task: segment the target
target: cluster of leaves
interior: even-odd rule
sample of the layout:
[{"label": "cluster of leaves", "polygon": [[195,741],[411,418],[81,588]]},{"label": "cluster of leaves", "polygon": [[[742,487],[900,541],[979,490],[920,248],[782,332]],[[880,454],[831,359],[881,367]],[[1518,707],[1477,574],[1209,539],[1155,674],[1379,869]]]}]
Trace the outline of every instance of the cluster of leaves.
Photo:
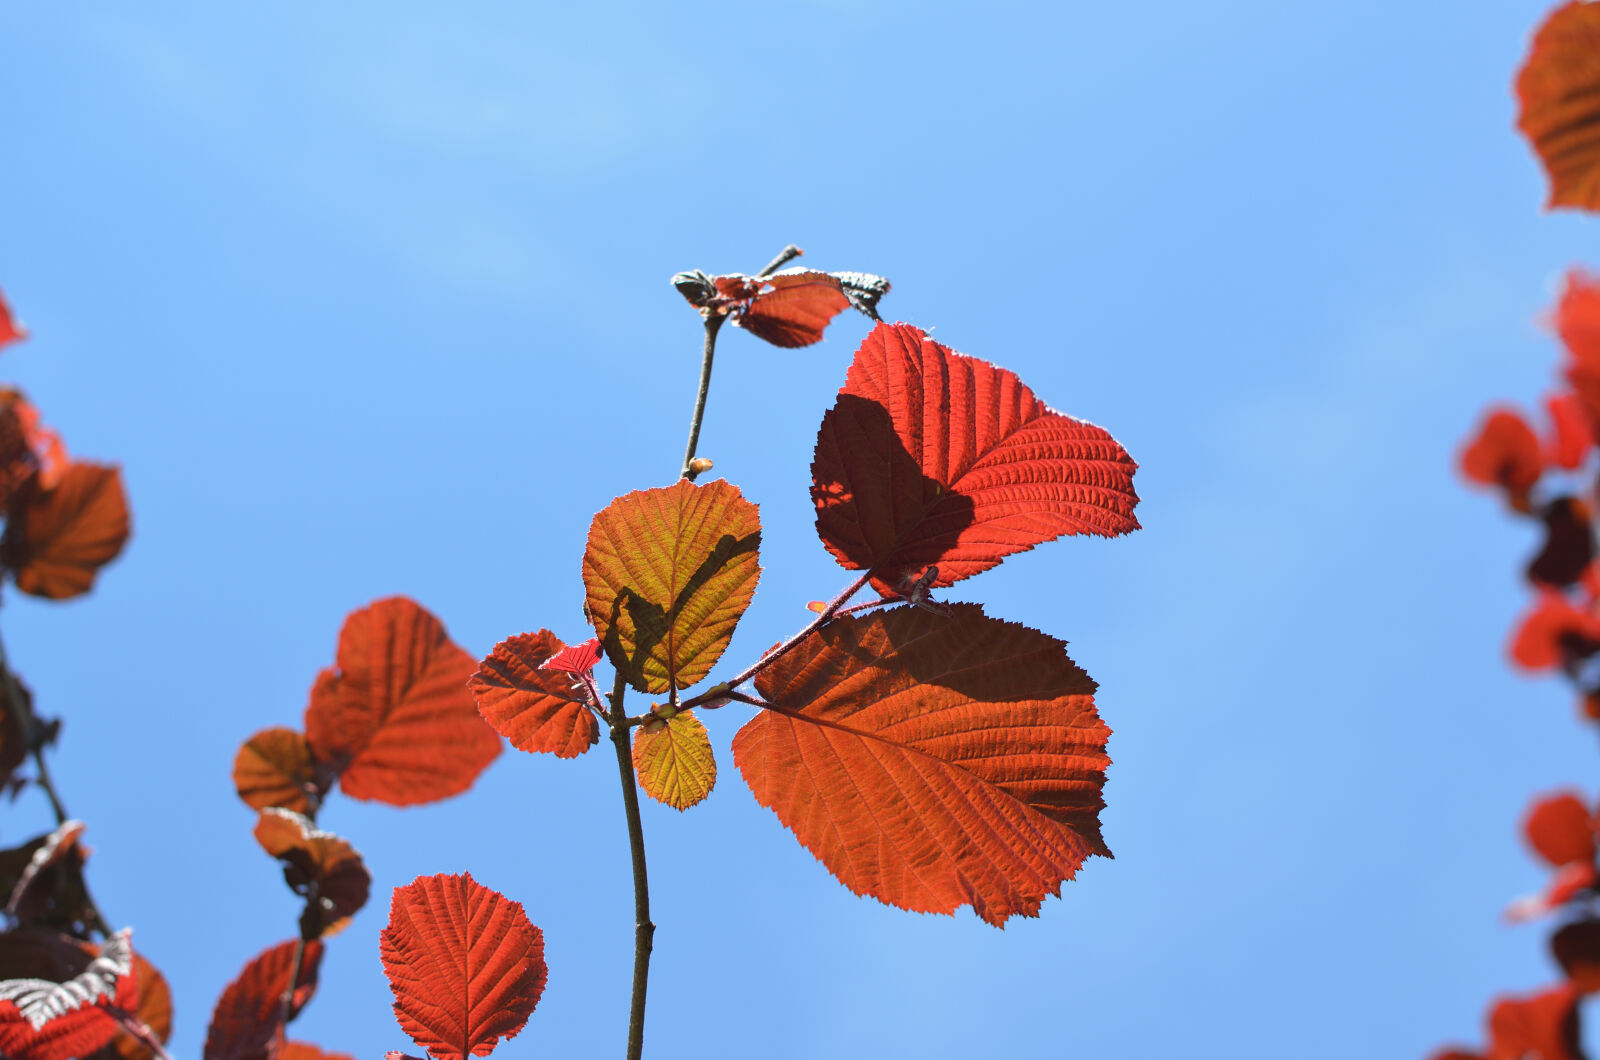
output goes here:
[{"label": "cluster of leaves", "polygon": [[[1524,570],[1535,599],[1512,633],[1508,652],[1515,666],[1533,672],[1559,672],[1573,688],[1583,721],[1600,725],[1600,582],[1595,523],[1600,501],[1600,460],[1595,459],[1600,431],[1600,279],[1574,268],[1569,274],[1551,319],[1564,349],[1563,388],[1546,399],[1544,421],[1537,427],[1514,408],[1492,408],[1461,450],[1460,469],[1467,479],[1497,491],[1510,511],[1539,524],[1540,545]],[[1524,817],[1523,833],[1530,848],[1553,872],[1543,892],[1514,901],[1505,912],[1508,920],[1558,919],[1548,944],[1564,980],[1532,994],[1496,998],[1487,1011],[1488,1044],[1484,1053],[1457,1047],[1438,1051],[1432,1060],[1583,1060],[1579,1001],[1600,990],[1600,877],[1597,873],[1597,813],[1579,793],[1563,791],[1536,798]],[[1551,180],[1548,206],[1600,211],[1600,3],[1570,2],[1552,12],[1534,35],[1532,49],[1515,82],[1521,107],[1519,122]]]}]

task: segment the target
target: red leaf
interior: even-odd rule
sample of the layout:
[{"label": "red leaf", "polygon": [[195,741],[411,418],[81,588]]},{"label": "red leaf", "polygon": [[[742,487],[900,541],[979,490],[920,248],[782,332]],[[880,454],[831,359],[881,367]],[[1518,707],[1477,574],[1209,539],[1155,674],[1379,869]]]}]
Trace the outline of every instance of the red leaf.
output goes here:
[{"label": "red leaf", "polygon": [[1554,323],[1558,334],[1574,361],[1593,365],[1600,364],[1600,277],[1579,268],[1568,269],[1561,295],[1555,308]]},{"label": "red leaf", "polygon": [[1573,862],[1560,867],[1552,876],[1543,891],[1535,895],[1521,897],[1509,904],[1504,915],[1506,920],[1513,923],[1524,922],[1542,917],[1565,905],[1582,892],[1592,891],[1599,877],[1593,863]]},{"label": "red leaf", "polygon": [[775,274],[765,280],[765,289],[734,316],[733,323],[774,345],[787,348],[803,347],[821,341],[825,328],[837,314],[852,305],[838,278],[826,273],[798,269]]},{"label": "red leaf", "polygon": [[500,752],[500,739],[481,717],[466,685],[475,668],[470,656],[450,640],[438,619],[410,599],[394,596],[349,614],[340,635],[336,669],[319,674],[305,717],[305,732],[314,756],[340,771],[339,785],[349,796],[403,806],[438,800],[464,792]]},{"label": "red leaf", "polygon": [[[164,1044],[169,1040],[172,1026],[173,1008],[170,987],[162,974],[142,955],[136,952],[133,956],[137,996],[131,1009],[132,1014],[153,1032],[157,1040]],[[116,1054],[124,1060],[151,1060],[155,1055],[154,1051],[123,1029],[112,1042]]]},{"label": "red leaf", "polygon": [[541,669],[556,670],[581,677],[590,674],[602,655],[599,638],[591,638],[579,644],[564,647],[540,665]]},{"label": "red leaf", "polygon": [[54,490],[32,490],[10,510],[0,546],[0,562],[13,571],[18,589],[26,593],[52,599],[70,598],[88,592],[99,569],[119,554],[130,533],[129,513],[119,471],[112,467],[80,462],[69,465]]},{"label": "red leaf", "polygon": [[327,1052],[316,1046],[307,1043],[291,1041],[285,1043],[282,1048],[278,1051],[277,1060],[355,1060],[350,1054]]},{"label": "red leaf", "polygon": [[0,511],[8,511],[14,500],[26,497],[27,486],[37,484],[39,488],[49,490],[58,485],[67,465],[65,450],[58,433],[43,426],[38,410],[18,391],[12,388],[0,388]]},{"label": "red leaf", "polygon": [[290,1008],[289,1019],[293,1019],[315,993],[323,946],[319,941],[302,942],[288,940],[269,948],[250,961],[235,980],[225,988],[214,1009],[204,1049],[204,1060],[272,1060],[283,1033],[283,996],[288,989],[297,946],[303,945],[303,954]]},{"label": "red leaf", "polygon": [[1547,465],[1572,470],[1580,467],[1596,443],[1594,425],[1580,396],[1575,393],[1568,392],[1550,396],[1545,400],[1550,426],[1544,444],[1543,456]]},{"label": "red leaf", "polygon": [[1577,1007],[1579,994],[1571,984],[1564,984],[1525,998],[1505,998],[1494,1004],[1489,1015],[1490,1042],[1489,1060],[1584,1060]]},{"label": "red leaf", "polygon": [[[600,729],[580,684],[572,678],[573,671],[550,665],[552,661],[576,649],[566,647],[548,630],[514,636],[498,644],[490,655],[482,661],[468,685],[481,716],[520,751],[552,753],[561,758],[573,758],[597,743]],[[598,656],[598,641],[592,639],[579,647],[586,656],[591,649]]]},{"label": "red leaf", "polygon": [[301,732],[285,727],[274,727],[257,732],[242,745],[235,759],[233,777],[237,793],[246,804],[258,810],[276,806],[302,813],[310,809],[312,795],[319,800],[326,792],[319,781],[309,745]]},{"label": "red leaf", "polygon": [[1006,556],[1067,534],[1119,535],[1137,529],[1133,475],[1137,466],[1106,430],[1052,411],[1010,372],[951,351],[908,324],[879,324],[860,346],[839,397],[822,422],[812,472],[818,531],[830,552],[846,569],[870,569],[880,593],[895,595],[931,565],[938,565],[937,586],[945,586],[994,566]]},{"label": "red leaf", "polygon": [[395,997],[394,1010],[403,1030],[437,1060],[459,1060],[468,1055],[487,1056],[502,1037],[512,1038],[522,1029],[541,996],[547,979],[542,932],[530,923],[521,905],[475,882],[470,874],[421,877],[394,891],[389,922],[381,934],[381,956]]},{"label": "red leaf", "polygon": [[1109,856],[1098,823],[1109,730],[1094,711],[1094,682],[1067,657],[1063,642],[1026,627],[989,618],[974,604],[956,604],[948,618],[910,607],[835,620],[765,669],[755,680],[768,705],[734,738],[734,759],[754,794],[851,890],[909,910],[947,913],[969,903],[980,917],[1000,927],[1012,915],[1033,915],[1091,853]]},{"label": "red leaf", "polygon": [[1585,658],[1600,651],[1600,617],[1574,607],[1566,598],[1554,593],[1542,593],[1533,609],[1525,613],[1513,635],[1509,651],[1513,661],[1522,668],[1535,671],[1564,665],[1568,660]]},{"label": "red leaf", "polygon": [[1522,416],[1512,409],[1493,409],[1484,419],[1477,432],[1466,444],[1460,453],[1459,464],[1462,474],[1471,481],[1504,489],[1515,496],[1524,496],[1540,478],[1544,463],[1538,438]]},{"label": "red leaf", "polygon": [[0,291],[0,349],[13,342],[20,341],[28,337],[28,331],[17,320],[4,294]]},{"label": "red leaf", "polygon": [[118,1023],[101,1006],[109,1002],[130,1010],[137,1002],[132,946],[126,928],[105,941],[97,951],[83,942],[43,930],[23,928],[0,935],[0,1043],[0,1054],[12,1060],[66,1060],[91,1053],[110,1042],[118,1032]]},{"label": "red leaf", "polygon": [[1530,53],[1515,81],[1520,107],[1518,127],[1527,136],[1543,164],[1551,183],[1547,208],[1567,207],[1600,210],[1600,7],[1574,0],[1553,11],[1535,33]]},{"label": "red leaf", "polygon": [[1522,822],[1524,835],[1531,848],[1552,867],[1558,867],[1574,862],[1594,862],[1597,849],[1595,822],[1592,812],[1579,795],[1571,791],[1563,791],[1536,799],[1529,807]]},{"label": "red leaf", "polygon": [[[360,855],[347,841],[332,833],[316,829],[308,818],[288,810],[274,807],[262,810],[254,834],[267,853],[283,863],[286,882],[295,893],[308,898],[307,908],[301,918],[302,938],[317,938],[324,934],[328,927],[358,911],[367,902],[371,878]],[[308,900],[314,886],[316,901]]]}]

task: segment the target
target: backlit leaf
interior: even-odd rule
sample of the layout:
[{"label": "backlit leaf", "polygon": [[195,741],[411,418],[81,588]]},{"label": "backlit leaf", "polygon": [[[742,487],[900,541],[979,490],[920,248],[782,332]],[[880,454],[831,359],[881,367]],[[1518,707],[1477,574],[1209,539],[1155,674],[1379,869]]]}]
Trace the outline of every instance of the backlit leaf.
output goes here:
[{"label": "backlit leaf", "polygon": [[[318,830],[305,816],[280,808],[268,808],[261,812],[254,834],[265,851],[284,864],[285,880],[295,893],[308,898],[308,908],[301,920],[303,938],[318,938],[329,925],[352,915],[367,902],[371,878],[360,855],[347,841],[332,833]],[[314,887],[316,900],[309,900]]]},{"label": "backlit leaf", "polygon": [[110,1042],[118,1032],[118,1024],[101,1006],[110,1002],[128,1010],[136,1004],[133,953],[127,929],[116,933],[98,948],[42,929],[21,928],[0,936],[0,1054],[12,1060],[63,1060],[91,1053]]},{"label": "backlit leaf", "polygon": [[1574,606],[1564,597],[1558,594],[1546,592],[1541,594],[1534,607],[1524,614],[1513,634],[1509,652],[1513,661],[1519,667],[1535,671],[1564,665],[1571,660],[1586,658],[1600,651],[1600,617]]},{"label": "backlit leaf", "polygon": [[843,291],[840,279],[827,273],[798,269],[777,273],[767,278],[763,291],[734,316],[732,322],[775,346],[790,348],[807,346],[821,341],[826,327],[838,313],[851,306],[851,300]]},{"label": "backlit leaf", "polygon": [[938,565],[940,587],[993,567],[1006,556],[1068,534],[1119,535],[1138,529],[1133,475],[1137,466],[1106,430],[1049,409],[1011,372],[949,350],[909,324],[879,324],[860,346],[837,401],[823,418],[812,469],[818,532],[831,553],[846,569],[872,569],[874,585],[885,595],[898,594],[930,565]]},{"label": "backlit leaf", "polygon": [[706,676],[721,656],[752,597],[759,575],[760,524],[757,507],[744,499],[738,488],[720,480],[700,485],[681,480],[669,487],[633,492],[615,500],[593,519],[583,562],[586,612],[612,664],[640,691],[657,694],[692,685]]},{"label": "backlit leaf", "polygon": [[632,753],[634,766],[641,786],[650,797],[680,811],[698,803],[708,796],[716,781],[716,765],[708,734],[702,722],[692,713],[680,713],[668,719],[638,727],[635,732]]},{"label": "backlit leaf", "polygon": [[42,489],[52,489],[58,484],[67,464],[64,447],[58,433],[43,426],[37,409],[15,388],[0,387],[0,511],[8,511],[14,500],[25,496],[27,486],[36,485]]},{"label": "backlit leaf", "polygon": [[1523,417],[1513,409],[1492,409],[1460,452],[1459,461],[1461,472],[1469,481],[1501,488],[1514,496],[1525,495],[1540,478],[1544,462],[1539,439]]},{"label": "backlit leaf", "polygon": [[1535,33],[1530,53],[1515,81],[1520,107],[1518,127],[1527,136],[1543,164],[1550,182],[1548,208],[1567,207],[1600,210],[1600,6],[1573,0],[1554,10]]},{"label": "backlit leaf", "polygon": [[598,638],[590,638],[582,643],[564,647],[540,665],[541,669],[554,670],[581,677],[591,673],[603,654]]},{"label": "backlit leaf", "polygon": [[4,293],[0,290],[0,349],[13,342],[20,341],[28,337],[27,329],[18,321]]},{"label": "backlit leaf", "polygon": [[[165,1043],[169,1040],[172,1026],[173,1008],[170,988],[164,977],[142,954],[135,952],[133,956],[136,998],[129,1011],[153,1032],[158,1041]],[[128,1060],[151,1060],[155,1055],[154,1051],[125,1030],[121,1028],[106,1053]]]},{"label": "backlit leaf", "polygon": [[570,650],[548,629],[511,637],[497,645],[491,654],[480,663],[468,686],[482,717],[521,751],[550,753],[569,759],[587,750],[599,739],[599,725],[579,682],[571,672],[546,666],[553,658]]},{"label": "backlit leaf", "polygon": [[274,727],[257,732],[242,745],[235,759],[233,777],[237,793],[246,804],[257,810],[275,806],[303,813],[311,807],[309,792],[321,797],[310,747],[301,732],[285,727]]},{"label": "backlit leaf", "polygon": [[1522,823],[1524,835],[1530,847],[1553,868],[1575,862],[1594,862],[1597,848],[1595,819],[1592,811],[1579,795],[1570,791],[1563,791],[1536,799],[1528,808]]},{"label": "backlit leaf", "polygon": [[304,946],[288,1017],[293,1019],[315,993],[323,945],[316,941],[301,943],[296,940],[287,940],[265,950],[247,964],[236,979],[225,988],[214,1009],[204,1049],[204,1060],[270,1060],[276,1042],[281,1041],[283,1030],[283,997],[290,987],[290,977],[297,947]]},{"label": "backlit leaf", "polygon": [[54,599],[70,598],[88,592],[99,569],[118,555],[130,534],[129,512],[118,469],[77,461],[68,466],[54,490],[31,490],[10,512],[0,544],[0,561],[13,572],[17,586],[24,593]]},{"label": "backlit leaf", "polygon": [[541,996],[547,979],[542,932],[530,923],[521,905],[461,874],[421,877],[394,891],[389,922],[381,934],[381,957],[395,997],[394,1008],[402,1029],[437,1060],[458,1060],[469,1055],[486,1056],[502,1038],[512,1038],[522,1029]]},{"label": "backlit leaf", "polygon": [[1098,823],[1109,729],[1095,713],[1093,681],[1067,657],[1064,643],[1027,627],[986,617],[977,605],[956,604],[947,617],[908,607],[837,619],[761,672],[755,684],[771,708],[763,710],[735,736],[734,759],[754,794],[851,890],[909,910],[948,913],[969,903],[984,920],[1001,927],[1010,915],[1033,915],[1090,854],[1109,856]]},{"label": "backlit leaf", "polygon": [[1584,1060],[1577,1004],[1581,996],[1571,984],[1562,985],[1527,997],[1501,999],[1491,1007],[1489,1018],[1490,1042],[1489,1054],[1492,1060]]},{"label": "backlit leaf", "polygon": [[305,733],[314,756],[340,770],[339,785],[349,796],[404,806],[434,801],[464,792],[501,751],[499,737],[480,715],[466,683],[476,668],[470,656],[450,640],[438,619],[410,599],[394,596],[349,614],[340,633],[336,668],[318,676],[305,717]]},{"label": "backlit leaf", "polygon": [[1580,396],[1569,392],[1551,396],[1546,399],[1546,408],[1550,425],[1544,444],[1544,459],[1548,465],[1571,470],[1579,468],[1596,444],[1594,425]]}]

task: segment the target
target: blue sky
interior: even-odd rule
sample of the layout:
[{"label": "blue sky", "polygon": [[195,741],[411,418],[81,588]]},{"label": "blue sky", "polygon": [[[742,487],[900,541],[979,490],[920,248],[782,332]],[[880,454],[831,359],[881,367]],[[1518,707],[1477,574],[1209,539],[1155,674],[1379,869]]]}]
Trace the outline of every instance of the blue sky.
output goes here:
[{"label": "blue sky", "polygon": [[[1139,462],[1142,532],[1118,541],[1063,541],[1011,559],[956,594],[1070,641],[1114,732],[1104,827],[1115,861],[1095,860],[1033,919],[998,932],[974,919],[913,916],[849,895],[748,795],[726,752],[736,711],[708,718],[724,774],[710,801],[684,814],[646,807],[658,930],[647,1041],[652,1056],[1418,1056],[1447,1039],[1475,1040],[1489,996],[1552,978],[1539,929],[1500,926],[1503,903],[1543,882],[1514,832],[1528,797],[1564,783],[1595,789],[1595,741],[1558,685],[1515,677],[1502,660],[1532,533],[1454,479],[1454,447],[1491,400],[1534,403],[1553,381],[1557,349],[1536,323],[1566,265],[1594,261],[1592,221],[1540,212],[1544,178],[1512,127],[1511,77],[1545,5],[1340,2],[1105,5],[797,1],[773,6],[280,3],[270,13],[163,3],[0,8],[6,151],[0,171],[0,284],[36,337],[0,362],[80,456],[122,463],[135,512],[135,540],[90,599],[59,606],[8,596],[0,627],[43,712],[67,719],[55,766],[71,812],[89,821],[95,894],[175,984],[178,1055],[198,1055],[212,1001],[249,956],[290,933],[295,907],[227,779],[235,748],[258,727],[296,723],[347,611],[394,592],[415,596],[475,655],[524,629],[581,636],[579,559],[590,516],[617,495],[672,479],[693,394],[699,324],[666,281],[678,269],[752,270],[791,240],[814,266],[890,276],[884,312],[1015,371],[1050,404],[1110,428]],[[330,947],[321,990],[296,1036],[364,1056],[403,1046],[376,953],[390,888],[423,873],[465,870],[522,902],[547,934],[550,986],[526,1030],[496,1056],[615,1056],[624,1035],[632,901],[613,762],[600,754],[565,763],[507,752],[466,797],[410,812],[335,799],[321,819],[366,853],[376,899]],[[850,317],[819,347],[788,353],[727,333],[701,450],[762,509],[764,577],[727,658],[748,660],[847,580],[815,539],[807,489],[814,432],[867,325]],[[46,809],[27,794],[0,821],[8,845],[42,829]]]}]

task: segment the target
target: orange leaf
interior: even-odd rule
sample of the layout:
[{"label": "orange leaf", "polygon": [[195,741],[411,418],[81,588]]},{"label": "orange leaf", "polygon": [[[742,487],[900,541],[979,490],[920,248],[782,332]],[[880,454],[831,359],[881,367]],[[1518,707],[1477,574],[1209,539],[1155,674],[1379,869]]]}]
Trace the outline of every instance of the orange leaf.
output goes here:
[{"label": "orange leaf", "polygon": [[1010,915],[1033,915],[1091,853],[1109,856],[1098,823],[1109,730],[1094,711],[1095,683],[1067,657],[1064,642],[1023,626],[988,618],[976,604],[956,604],[947,617],[908,607],[835,620],[758,674],[756,685],[769,705],[736,735],[734,758],[754,794],[851,890],[909,910],[948,913],[968,903],[984,920],[1001,927]]},{"label": "orange leaf", "polygon": [[[371,878],[359,853],[345,840],[331,833],[317,830],[307,817],[275,806],[261,811],[254,834],[266,852],[283,863],[286,882],[296,894],[308,897],[307,908],[301,920],[303,938],[319,938],[328,926],[355,913],[367,902]],[[316,895],[315,901],[308,901],[313,887]]]},{"label": "orange leaf", "polygon": [[499,738],[480,716],[466,683],[476,669],[469,655],[449,639],[440,620],[409,599],[394,596],[349,614],[340,635],[336,668],[318,676],[305,717],[306,737],[315,757],[339,770],[339,784],[349,796],[403,806],[434,801],[464,792],[501,751]]},{"label": "orange leaf", "polygon": [[[172,999],[169,985],[162,974],[142,955],[135,951],[133,958],[137,998],[131,1011],[164,1045],[170,1038],[173,1015]],[[115,1053],[125,1060],[151,1060],[155,1055],[154,1051],[123,1029],[112,1042]]]},{"label": "orange leaf", "polygon": [[1544,443],[1543,456],[1548,465],[1574,471],[1581,466],[1596,443],[1594,425],[1580,396],[1575,393],[1568,392],[1550,396],[1546,400],[1546,408],[1550,424]]},{"label": "orange leaf", "polygon": [[766,279],[764,292],[753,298],[733,319],[734,324],[776,346],[790,348],[807,346],[821,341],[826,327],[838,313],[852,305],[838,277],[826,273],[796,268],[777,273]]},{"label": "orange leaf", "polygon": [[1580,995],[1571,984],[1564,984],[1525,998],[1504,998],[1494,1004],[1489,1015],[1490,1041],[1489,1060],[1584,1060],[1577,1004]]},{"label": "orange leaf", "polygon": [[1536,484],[1542,473],[1544,463],[1538,437],[1520,414],[1510,409],[1493,409],[1484,419],[1477,432],[1460,451],[1459,464],[1462,474],[1473,482],[1502,488],[1515,496],[1523,496]]},{"label": "orange leaf", "polygon": [[28,338],[28,331],[17,320],[3,292],[0,292],[0,347]]},{"label": "orange leaf", "polygon": [[1600,210],[1600,7],[1574,0],[1553,11],[1534,34],[1531,50],[1515,81],[1520,107],[1518,125],[1539,156],[1551,183],[1547,208],[1567,207]]},{"label": "orange leaf", "polygon": [[521,905],[475,882],[469,874],[420,877],[393,893],[389,922],[380,934],[381,955],[395,998],[394,1008],[402,1029],[437,1060],[460,1060],[467,1055],[486,1056],[502,1038],[512,1038],[522,1029],[541,996],[547,979],[542,932],[530,923]]},{"label": "orange leaf", "polygon": [[283,1034],[283,996],[290,986],[290,976],[297,947],[304,945],[288,1018],[293,1019],[315,993],[323,947],[321,942],[288,940],[267,949],[250,961],[235,980],[225,988],[214,1009],[204,1049],[204,1060],[269,1060]]},{"label": "orange leaf", "polygon": [[657,694],[692,685],[706,676],[722,654],[753,595],[759,575],[760,513],[735,487],[721,480],[699,485],[681,479],[670,487],[633,492],[617,499],[593,518],[583,562],[587,613],[613,665],[640,691]]},{"label": "orange leaf", "polygon": [[481,716],[520,751],[552,753],[561,758],[573,758],[598,742],[600,729],[579,682],[570,671],[544,667],[547,662],[568,649],[548,629],[511,637],[497,645],[491,654],[481,662],[468,684]]},{"label": "orange leaf", "polygon": [[660,729],[653,728],[654,722],[636,729],[632,752],[633,762],[641,787],[655,800],[682,811],[706,798],[713,788],[716,778],[716,764],[707,732],[702,722],[692,713],[681,713],[660,722]]},{"label": "orange leaf", "polygon": [[119,471],[113,467],[77,462],[68,465],[56,489],[31,492],[11,509],[0,545],[0,562],[14,572],[17,587],[24,593],[54,599],[65,599],[88,592],[99,569],[118,555],[130,534],[129,514]]},{"label": "orange leaf", "polygon": [[308,793],[315,793],[318,800],[324,792],[319,789],[310,748],[302,733],[286,727],[274,727],[257,732],[242,745],[235,759],[233,777],[237,793],[246,804],[258,810],[276,806],[302,813],[310,808],[311,801]]},{"label": "orange leaf", "polygon": [[98,948],[43,929],[23,928],[0,934],[0,1054],[12,1060],[64,1060],[89,1054],[109,1043],[118,1032],[119,1025],[101,1006],[107,1002],[131,1009],[137,998],[132,946],[127,929],[116,933]]},{"label": "orange leaf", "polygon": [[858,350],[839,397],[822,421],[812,468],[818,534],[837,561],[847,569],[872,570],[874,584],[884,596],[898,594],[932,564],[940,569],[935,586],[946,586],[996,565],[1006,556],[1069,534],[1119,535],[1138,529],[1133,476],[1137,466],[1106,430],[1049,409],[1011,372],[949,350],[910,325],[879,323]]}]

